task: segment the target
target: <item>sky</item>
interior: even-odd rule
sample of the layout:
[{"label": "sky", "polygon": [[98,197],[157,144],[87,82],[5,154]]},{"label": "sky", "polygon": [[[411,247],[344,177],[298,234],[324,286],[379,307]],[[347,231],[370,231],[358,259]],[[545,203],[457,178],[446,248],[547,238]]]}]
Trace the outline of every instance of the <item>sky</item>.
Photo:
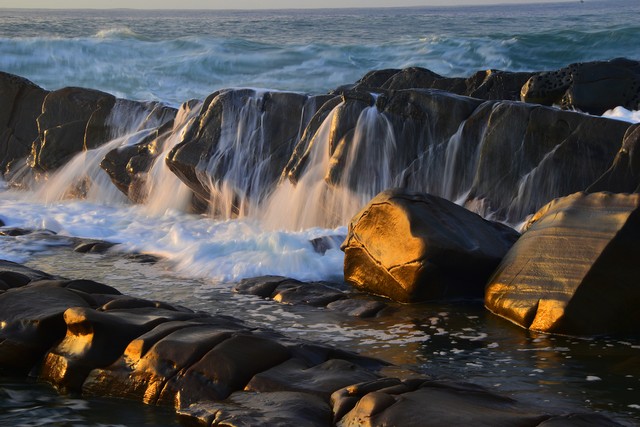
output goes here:
[{"label": "sky", "polygon": [[293,8],[326,8],[349,7],[380,7],[391,6],[395,7],[412,6],[442,6],[471,5],[505,3],[538,3],[559,0],[303,0],[272,0],[268,1],[262,0],[179,0],[103,0],[99,1],[75,0],[0,0],[0,8],[43,8],[84,9],[88,8],[97,9],[120,8],[153,9],[270,9]]}]

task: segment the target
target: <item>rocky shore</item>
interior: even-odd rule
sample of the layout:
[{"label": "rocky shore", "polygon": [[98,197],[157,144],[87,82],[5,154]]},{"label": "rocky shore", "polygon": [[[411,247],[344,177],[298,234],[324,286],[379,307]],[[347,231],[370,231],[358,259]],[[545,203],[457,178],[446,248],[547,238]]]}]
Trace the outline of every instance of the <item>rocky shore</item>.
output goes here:
[{"label": "rocky shore", "polygon": [[[51,176],[79,152],[108,147],[99,163],[117,188],[134,203],[144,203],[150,196],[150,170],[160,161],[191,190],[189,209],[223,219],[246,215],[264,208],[278,188],[289,185],[307,197],[305,216],[291,220],[294,228],[311,224],[332,227],[350,221],[346,238],[326,237],[308,242],[319,254],[339,245],[344,252],[344,283],[304,282],[277,276],[251,278],[238,283],[233,290],[284,303],[323,307],[345,315],[376,319],[388,306],[384,299],[362,296],[371,294],[404,303],[431,300],[483,299],[487,310],[528,330],[566,335],[636,337],[640,321],[637,261],[640,257],[640,169],[635,148],[640,140],[640,125],[594,116],[614,107],[640,109],[640,62],[624,59],[578,64],[554,71],[523,73],[487,70],[466,78],[446,78],[421,68],[373,71],[357,82],[320,95],[238,89],[220,90],[201,101],[186,101],[178,110],[158,103],[122,100],[96,90],[75,88],[47,91],[20,77],[0,72],[0,162],[5,180],[14,187],[28,187]],[[618,424],[598,414],[551,413],[471,384],[424,377],[408,372],[397,378],[383,361],[249,326],[235,318],[211,315],[169,303],[124,295],[106,283],[62,278],[5,261],[0,262],[0,372],[33,376],[65,392],[117,397],[170,407],[201,425],[418,426],[428,419],[432,425],[577,426]],[[96,240],[69,239],[77,252],[109,251],[113,243]],[[82,198],[94,184],[85,176],[67,193]],[[4,235],[50,231],[3,228]],[[312,185],[323,184],[315,205]],[[155,262],[152,256],[133,254],[142,262]],[[126,137],[119,128],[130,118]],[[113,149],[106,142],[125,137]]]},{"label": "rocky shore", "polygon": [[439,380],[406,372],[401,378],[387,376],[390,366],[382,361],[285,336],[269,330],[250,327],[236,318],[209,315],[166,303],[123,295],[112,287],[95,281],[66,279],[4,261],[0,267],[0,277],[3,289],[0,293],[0,366],[3,373],[23,373],[51,383],[60,391],[132,399],[149,404],[174,407],[182,416],[202,425],[213,426],[266,425],[287,426],[423,425],[425,419],[437,426],[473,424],[491,426],[619,425],[598,414],[553,414],[469,383]]}]

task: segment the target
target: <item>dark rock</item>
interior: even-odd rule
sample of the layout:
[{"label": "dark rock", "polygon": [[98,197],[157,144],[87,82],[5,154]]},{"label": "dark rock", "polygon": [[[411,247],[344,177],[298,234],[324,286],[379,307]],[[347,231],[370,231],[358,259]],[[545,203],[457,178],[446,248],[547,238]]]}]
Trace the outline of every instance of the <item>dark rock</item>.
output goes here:
[{"label": "dark rock", "polygon": [[9,278],[12,274],[16,274],[20,276],[26,276],[31,281],[46,279],[51,279],[52,276],[40,270],[32,269],[10,261],[0,260],[0,274],[2,274],[2,279],[11,284],[12,283],[17,287],[17,283],[23,281],[19,278],[17,282]]},{"label": "dark rock", "polygon": [[21,236],[33,233],[34,231],[30,229],[26,229],[18,227],[12,227],[8,228],[5,228],[1,230],[0,231],[0,235],[6,236],[10,236],[14,237]]},{"label": "dark rock", "polygon": [[66,326],[62,314],[70,307],[84,307],[88,305],[85,300],[72,291],[54,286],[39,286],[27,285],[22,287],[8,290],[0,295],[0,322],[2,326],[0,330],[0,369],[12,372],[27,372],[40,360],[45,353],[50,348],[65,335]]},{"label": "dark rock", "polygon": [[[365,200],[388,188],[401,187],[436,195],[462,203],[471,210],[513,223],[518,223],[552,199],[586,189],[609,168],[629,127],[628,123],[535,105],[509,101],[482,101],[435,90],[412,89],[380,93],[373,106],[369,105],[372,94],[351,92],[342,95],[340,104],[335,98],[323,106],[315,119],[310,122],[283,173],[295,185],[309,167],[309,156],[320,146],[330,158],[321,174],[329,186],[351,191]],[[335,226],[348,219],[327,218],[323,226]],[[362,134],[366,128],[369,136],[354,139],[356,126]],[[330,121],[320,133],[321,119]]]},{"label": "dark rock", "polygon": [[286,392],[276,392],[259,393],[245,392],[236,392],[223,402],[200,402],[179,411],[180,415],[199,420],[200,424],[225,427],[236,427],[257,425],[275,427],[288,427],[292,426],[307,427],[321,427],[331,425],[331,410],[327,402],[315,396],[304,393]]},{"label": "dark rock", "polygon": [[310,153],[314,145],[318,143],[316,134],[329,115],[344,99],[341,95],[328,98],[315,113],[306,126],[299,141],[296,145],[289,160],[284,169],[283,174],[289,181],[295,184],[308,164]]},{"label": "dark rock", "polygon": [[456,297],[482,297],[486,281],[519,235],[515,230],[503,225],[487,221],[475,214],[453,203],[439,197],[397,189],[383,192],[374,198],[350,223],[348,236],[343,246],[345,253],[344,270],[345,280],[359,289],[403,302]]},{"label": "dark rock", "polygon": [[[411,68],[406,68],[392,75],[381,87],[382,89],[391,90],[415,89],[422,88],[434,88],[438,80],[446,79],[442,76],[425,68],[415,67],[409,67]],[[445,80],[449,81],[452,79],[447,79]],[[463,81],[465,79],[459,79]]]},{"label": "dark rock", "polygon": [[0,174],[4,175],[7,170],[13,170],[18,168],[18,160],[26,158],[31,150],[31,145],[38,135],[38,128],[36,122],[37,117],[41,114],[43,101],[48,92],[24,78],[6,73],[0,71]]},{"label": "dark rock", "polygon": [[[132,297],[125,297],[123,298],[118,298],[110,301],[98,308],[99,311],[108,311],[125,309],[148,308],[158,308],[171,311],[184,311],[183,309],[177,308],[167,303],[159,301],[154,301]],[[189,309],[188,312],[192,312]]]},{"label": "dark rock", "polygon": [[233,291],[242,294],[248,294],[271,299],[278,302],[288,304],[301,304],[319,307],[324,307],[356,317],[372,317],[386,307],[385,303],[375,300],[365,299],[359,294],[355,300],[353,295],[342,290],[343,285],[335,283],[317,282],[303,282],[281,276],[262,276],[242,280],[233,287]]},{"label": "dark rock", "polygon": [[93,395],[103,395],[117,397],[123,396],[150,404],[156,404],[160,394],[170,379],[199,360],[215,346],[230,337],[231,333],[242,328],[241,324],[229,325],[227,321],[219,325],[206,325],[189,322],[167,322],[159,325],[130,342],[121,357],[110,366],[92,370],[83,386],[83,392]]},{"label": "dark rock", "polygon": [[357,81],[353,89],[358,90],[369,90],[373,89],[380,88],[391,78],[403,70],[399,69],[384,69],[382,70],[377,70],[371,71],[364,75],[361,79]]},{"label": "dark rock", "polygon": [[640,254],[637,242],[640,237],[640,194],[577,193],[570,196],[552,201],[540,210],[529,223],[527,230],[507,254],[486,287],[485,304],[489,310],[525,328],[540,331],[576,335],[611,334],[638,334],[636,326],[640,320],[640,289],[637,285],[637,267]]},{"label": "dark rock", "polygon": [[454,94],[463,95],[486,100],[519,100],[522,87],[534,73],[522,72],[511,72],[491,69],[477,72],[468,78],[454,77],[444,77],[425,68],[413,67],[400,70],[394,69],[373,71],[368,73],[353,86],[351,90],[370,91],[381,91],[415,89],[440,89]]},{"label": "dark rock", "polygon": [[479,71],[465,81],[466,85],[466,89],[464,95],[476,98],[491,100],[519,100],[522,86],[531,78],[534,73],[524,72],[510,72],[498,70],[487,70],[485,71]]},{"label": "dark rock", "polygon": [[135,253],[125,254],[124,258],[132,261],[144,264],[153,264],[158,262],[162,259],[157,256],[149,254]]},{"label": "dark rock", "polygon": [[319,253],[324,255],[327,250],[334,249],[339,249],[346,236],[342,235],[333,235],[331,236],[324,236],[320,237],[310,240],[310,241],[315,251]]},{"label": "dark rock", "polygon": [[64,322],[67,328],[67,333],[63,340],[46,354],[42,366],[40,377],[63,390],[79,391],[89,372],[93,369],[108,366],[121,356],[127,346],[131,341],[159,324],[172,320],[185,320],[193,317],[193,315],[160,309],[155,309],[149,312],[131,310],[100,312],[79,306],[67,309],[64,313]]},{"label": "dark rock", "polygon": [[[205,202],[220,193],[221,188],[214,188],[217,181],[233,188],[235,197],[230,211],[216,213],[226,216],[236,215],[247,204],[259,202],[280,176],[298,139],[303,117],[303,111],[307,104],[307,97],[300,94],[280,92],[270,92],[258,93],[253,90],[242,89],[221,91],[210,95],[204,103],[200,114],[186,133],[183,142],[175,146],[165,160],[169,168]],[[236,126],[244,126],[244,134],[239,138]]]},{"label": "dark rock", "polygon": [[107,153],[101,163],[101,168],[107,172],[115,186],[134,202],[139,203],[144,203],[148,195],[148,191],[145,178],[146,174],[162,153],[165,145],[170,138],[174,138],[180,130],[173,127],[182,125],[174,119],[180,117],[188,118],[194,109],[200,107],[200,101],[192,100],[182,104],[179,110],[170,109],[158,103],[148,116],[151,117],[157,116],[154,120],[149,119],[140,124],[137,132],[132,135],[126,143]]},{"label": "dark rock", "polygon": [[384,302],[375,300],[357,299],[349,298],[351,299],[342,299],[329,303],[326,307],[331,310],[342,312],[350,316],[362,318],[374,317],[388,306]]},{"label": "dark rock", "polygon": [[297,286],[291,287],[288,286],[281,290],[282,285],[277,286],[272,295],[273,300],[285,304],[302,304],[320,307],[324,307],[333,302],[348,297],[345,293],[335,288],[322,283],[313,282],[311,283],[303,283]]},{"label": "dark rock", "polygon": [[352,384],[375,380],[379,377],[370,371],[347,361],[338,359],[331,359],[323,363],[311,366],[299,359],[290,359],[280,365],[255,375],[246,386],[245,390],[258,392],[281,391],[298,391],[317,395],[328,401],[329,397],[334,391]]},{"label": "dark rock", "polygon": [[[508,398],[496,395],[480,387],[413,376],[404,380],[379,377],[381,370],[391,368],[388,363],[337,349],[282,336],[269,330],[251,329],[239,320],[228,317],[172,310],[171,306],[121,295],[114,289],[92,280],[38,280],[0,294],[0,368],[12,374],[31,372],[62,390],[81,391],[86,395],[127,398],[153,404],[173,406],[188,422],[224,426],[257,425],[291,426],[364,425],[422,425],[427,418],[432,425],[538,425],[542,420],[554,425],[616,425],[600,415],[573,414],[560,416],[540,414]],[[103,312],[88,308],[85,299],[110,300],[113,307]],[[284,286],[295,285],[273,277]]]},{"label": "dark rock", "polygon": [[493,105],[485,104],[463,126],[461,137],[460,157],[454,161],[468,171],[454,171],[454,183],[467,188],[460,176],[468,177],[473,173],[472,181],[464,205],[469,208],[484,215],[493,213],[496,218],[516,223],[533,213],[552,199],[584,190],[606,171],[610,165],[630,124],[576,113],[512,102],[503,102]]},{"label": "dark rock", "polygon": [[420,384],[417,380],[407,383],[386,379],[382,379],[374,382],[355,385],[335,392],[332,398],[336,424],[342,426],[371,426],[394,425],[406,427],[424,426],[427,419],[429,426],[446,426],[463,425],[486,426],[535,426],[550,417],[544,413],[533,411],[529,408],[523,408],[511,399],[491,393],[483,388],[469,384],[425,380]]},{"label": "dark rock", "polygon": [[79,244],[74,247],[74,251],[80,253],[94,253],[101,254],[106,252],[117,244],[109,242],[103,241],[86,241]]},{"label": "dark rock", "polygon": [[640,108],[640,62],[621,58],[608,61],[599,61],[573,64],[555,71],[541,72],[530,78],[522,88],[521,95],[522,101],[549,105],[556,104],[568,109],[576,109],[593,114],[600,115],[607,110],[620,106],[633,110]]},{"label": "dark rock", "polygon": [[116,289],[112,287],[92,280],[80,279],[71,280],[65,281],[64,287],[71,290],[76,290],[91,294],[118,295],[122,294]]},{"label": "dark rock", "polygon": [[264,298],[271,298],[278,286],[282,284],[289,284],[293,286],[298,286],[304,283],[297,280],[284,277],[285,276],[259,276],[261,277],[250,278],[241,280],[238,284],[233,287],[233,291],[238,293],[258,296]]},{"label": "dark rock", "polygon": [[586,192],[595,192],[606,191],[618,193],[623,193],[640,192],[640,125],[634,125],[629,127],[623,139],[622,146],[618,152],[610,168],[599,178],[591,185],[587,188]]},{"label": "dark rock", "polygon": [[287,348],[273,340],[253,335],[239,333],[221,342],[195,363],[171,378],[163,389],[159,398],[159,403],[172,404],[177,408],[185,408],[194,403],[201,401],[226,399],[232,393],[243,389],[254,375],[280,364],[290,357],[290,353]]},{"label": "dark rock", "polygon": [[95,112],[99,110],[101,115],[105,115],[115,105],[115,96],[95,90],[78,88],[64,88],[48,93],[42,105],[42,114],[37,118],[38,130],[38,138],[33,142],[30,166],[45,171],[55,169],[67,162],[73,155],[91,146],[85,139],[85,133],[88,123]]}]

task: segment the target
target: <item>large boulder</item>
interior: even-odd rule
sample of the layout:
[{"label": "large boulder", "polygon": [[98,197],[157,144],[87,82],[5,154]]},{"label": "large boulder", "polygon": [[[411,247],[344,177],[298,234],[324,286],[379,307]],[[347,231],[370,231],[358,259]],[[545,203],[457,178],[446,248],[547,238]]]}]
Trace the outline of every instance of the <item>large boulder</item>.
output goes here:
[{"label": "large boulder", "polygon": [[205,100],[199,115],[185,134],[183,142],[175,146],[165,159],[168,166],[202,201],[214,203],[214,212],[226,216],[231,216],[262,200],[271,190],[289,159],[302,129],[310,118],[306,109],[316,110],[316,99],[302,94],[282,92],[261,92],[249,89],[229,89],[213,93]]},{"label": "large boulder", "polygon": [[21,371],[29,371],[41,359],[45,352],[64,336],[66,329],[64,314],[70,307],[87,307],[97,305],[90,293],[99,293],[108,298],[119,294],[114,288],[87,280],[55,280],[45,273],[3,261],[0,264],[0,282],[9,289],[0,293],[0,370]]},{"label": "large boulder", "polygon": [[43,101],[48,92],[28,80],[8,73],[0,72],[0,174],[4,174],[8,170],[15,170],[19,166],[13,167],[13,163],[28,156],[31,150],[31,144],[38,137],[37,117],[41,114]]},{"label": "large boulder", "polygon": [[605,426],[612,427],[621,425],[598,414],[570,414],[559,416],[552,416],[539,409],[528,408],[507,397],[495,394],[481,387],[471,384],[415,378],[403,381],[393,378],[382,378],[377,380],[353,385],[335,392],[331,398],[333,407],[335,424],[339,427],[397,426],[410,427],[428,426],[441,427],[469,425],[493,427],[498,426],[508,427],[513,426]]},{"label": "large boulder", "polygon": [[515,230],[501,224],[488,221],[458,205],[436,196],[408,192],[400,189],[381,192],[351,220],[347,238],[342,247],[345,253],[344,268],[345,280],[357,288],[402,302],[455,297],[482,297],[485,282],[519,235]]},{"label": "large boulder", "polygon": [[38,130],[38,137],[33,143],[30,161],[30,166],[44,171],[55,169],[67,162],[73,155],[87,148],[85,141],[85,131],[94,113],[104,118],[113,107],[116,100],[114,96],[97,90],[69,87],[50,92],[46,97],[42,105],[42,114],[37,118]]},{"label": "large boulder", "polygon": [[[554,108],[511,101],[484,101],[431,89],[409,89],[382,93],[375,97],[370,92],[348,91],[329,101],[318,112],[318,118],[310,122],[284,171],[291,182],[308,189],[304,196],[310,211],[307,216],[322,216],[314,212],[328,210],[341,218],[321,218],[311,225],[335,226],[347,222],[365,202],[387,188],[402,187],[458,201],[474,212],[516,224],[553,199],[586,189],[609,168],[619,149],[629,123]],[[326,197],[327,192],[315,192],[315,184],[327,186],[338,198]],[[312,179],[325,181],[309,183]]]},{"label": "large boulder", "polygon": [[608,191],[618,193],[623,193],[640,192],[640,124],[636,124],[628,129],[623,140],[622,145],[609,169],[597,180],[588,187],[586,191],[591,192]]},{"label": "large boulder", "polygon": [[637,327],[640,321],[640,288],[638,284],[638,262],[640,251],[637,243],[640,238],[640,194],[578,193],[552,201],[540,210],[531,220],[526,231],[507,254],[487,285],[485,299],[486,307],[493,312],[523,327],[538,331],[576,335],[611,334],[638,334]]},{"label": "large boulder", "polygon": [[[619,149],[629,123],[546,107],[506,101],[491,105],[485,104],[463,126],[461,144],[468,145],[477,144],[476,148],[461,155],[457,163],[469,167],[474,175],[464,205],[484,215],[494,214],[496,218],[518,223],[553,199],[584,190],[602,175],[609,167]],[[455,172],[454,176],[465,172],[461,170]]]},{"label": "large boulder", "polygon": [[535,74],[522,86],[521,97],[522,101],[550,105],[555,104],[567,109],[576,109],[593,114],[600,115],[610,109],[621,106],[634,111],[640,108],[640,62],[621,58],[608,61],[600,61],[572,64],[559,70],[542,72]]}]

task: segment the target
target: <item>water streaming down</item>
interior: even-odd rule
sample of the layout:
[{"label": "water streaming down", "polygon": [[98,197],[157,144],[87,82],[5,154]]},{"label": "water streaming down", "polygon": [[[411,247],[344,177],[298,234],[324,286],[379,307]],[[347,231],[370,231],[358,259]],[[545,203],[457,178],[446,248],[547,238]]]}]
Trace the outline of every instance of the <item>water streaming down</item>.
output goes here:
[{"label": "water streaming down", "polygon": [[255,207],[270,190],[262,181],[265,171],[269,166],[270,157],[265,137],[262,107],[264,92],[255,92],[248,90],[247,96],[241,96],[239,102],[229,102],[224,104],[220,120],[220,135],[208,158],[202,158],[196,169],[197,177],[210,194],[209,204],[212,215],[219,218],[227,219],[238,217],[251,216]]},{"label": "water streaming down", "polygon": [[391,165],[396,147],[394,132],[388,119],[374,106],[365,107],[358,116],[355,128],[337,141],[334,132],[339,112],[345,103],[341,103],[332,110],[322,123],[310,141],[305,169],[295,184],[283,179],[266,204],[262,218],[267,228],[280,228],[298,230],[314,227],[333,228],[347,223],[374,195],[385,189],[399,185],[399,176],[393,174]]},{"label": "water streaming down", "polygon": [[163,139],[161,146],[156,150],[160,153],[154,160],[152,165],[144,180],[144,196],[146,211],[151,214],[159,216],[170,210],[187,211],[192,198],[192,191],[174,174],[170,171],[165,162],[167,155],[177,144],[181,142],[187,129],[192,123],[199,110],[200,102],[192,105],[185,104],[179,109],[170,132]]}]

